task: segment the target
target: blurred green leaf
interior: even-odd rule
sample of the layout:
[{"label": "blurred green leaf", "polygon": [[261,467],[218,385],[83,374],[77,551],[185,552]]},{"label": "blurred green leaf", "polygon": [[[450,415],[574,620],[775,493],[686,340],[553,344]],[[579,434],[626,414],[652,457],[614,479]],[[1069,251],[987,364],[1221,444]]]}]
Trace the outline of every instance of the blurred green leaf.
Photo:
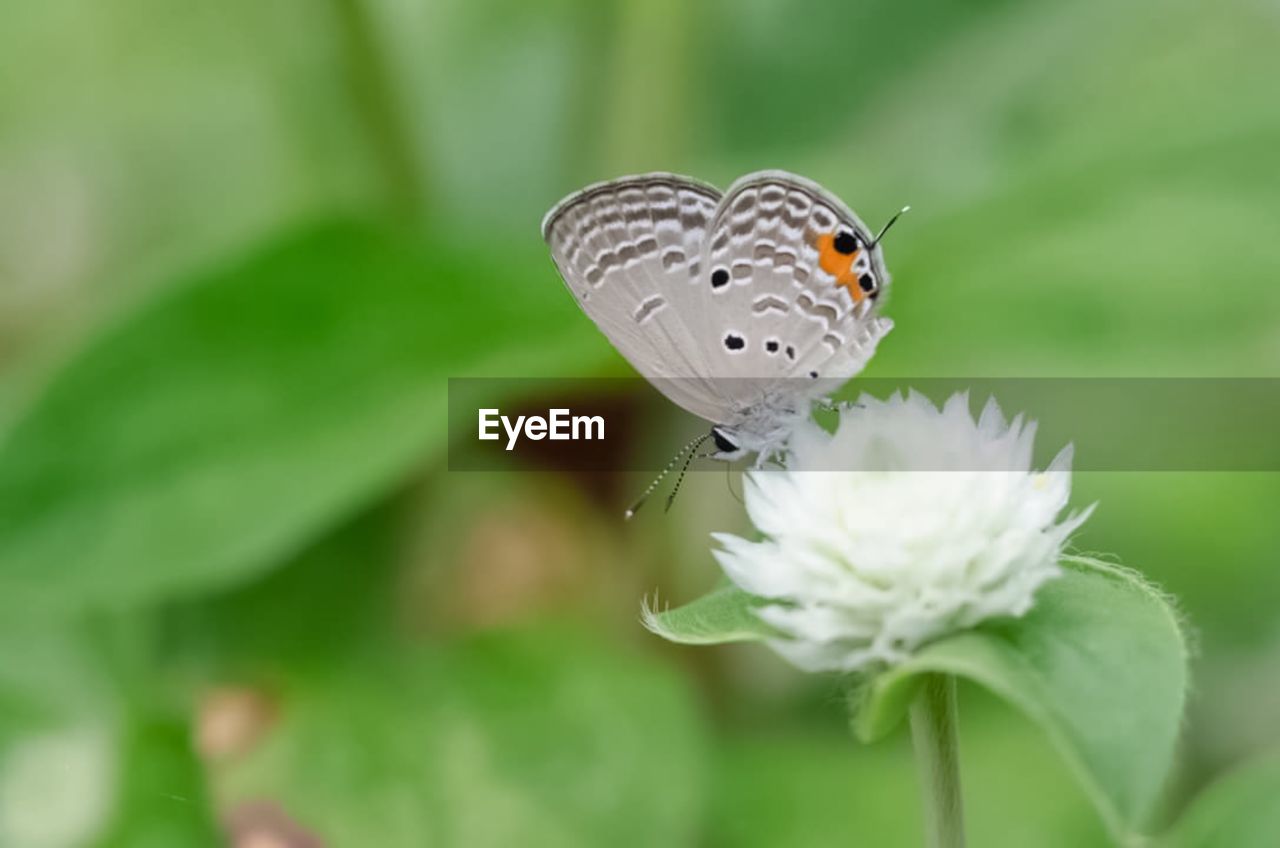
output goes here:
[{"label": "blurred green leaf", "polygon": [[396,660],[355,664],[281,695],[279,723],[257,751],[219,775],[220,795],[231,803],[265,802],[278,805],[293,820],[337,848],[374,845],[390,848],[436,844],[470,846],[666,846],[692,843],[701,806],[703,745],[687,692],[668,672],[575,633],[526,630],[475,639],[450,649],[412,654]]},{"label": "blurred green leaf", "polygon": [[725,585],[689,603],[674,609],[658,612],[645,605],[642,622],[652,633],[677,643],[702,645],[744,641],[755,641],[776,637],[776,631],[755,614],[755,610],[766,602],[731,585]]},{"label": "blurred green leaf", "polygon": [[1174,848],[1272,848],[1280,843],[1280,758],[1273,754],[1238,769],[1208,787],[1192,803],[1172,832],[1167,844]]},{"label": "blurred green leaf", "polygon": [[263,578],[228,592],[163,606],[159,615],[165,655],[173,658],[194,680],[244,679],[255,680],[282,675],[297,676],[332,665],[337,657],[385,649],[392,634],[402,625],[392,601],[397,590],[405,588],[395,569],[399,509],[384,503],[331,531]]},{"label": "blurred green leaf", "polygon": [[110,605],[150,600],[238,581],[295,550],[333,521],[375,496],[444,447],[445,377],[516,370],[527,376],[551,367],[559,374],[582,373],[608,349],[572,304],[546,258],[510,252],[484,257],[422,243],[368,227],[335,223],[284,238],[243,261],[200,276],[122,321],[89,344],[60,372],[0,446],[0,597],[6,602]]},{"label": "blurred green leaf", "polygon": [[184,722],[164,719],[149,720],[143,719],[131,725],[125,741],[122,771],[117,781],[116,811],[106,836],[94,844],[101,848],[198,848],[225,845],[215,825],[206,795],[204,774],[193,752],[191,728]]},{"label": "blurred green leaf", "polygon": [[1108,826],[1119,838],[1136,831],[1149,811],[1169,772],[1181,721],[1187,685],[1186,649],[1177,618],[1164,597],[1133,573],[1089,558],[1065,557],[1066,574],[1039,590],[1035,607],[1024,618],[996,623],[932,643],[907,661],[866,682],[854,704],[854,730],[864,741],[882,737],[900,722],[925,673],[938,672],[970,679],[1010,702],[1042,727],[1082,782]]}]

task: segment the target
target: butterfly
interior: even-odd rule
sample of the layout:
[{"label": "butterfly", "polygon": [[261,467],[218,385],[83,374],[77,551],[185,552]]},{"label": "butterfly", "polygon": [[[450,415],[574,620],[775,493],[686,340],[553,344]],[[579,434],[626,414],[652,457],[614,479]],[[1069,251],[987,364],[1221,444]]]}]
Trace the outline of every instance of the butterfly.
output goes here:
[{"label": "butterfly", "polygon": [[717,459],[733,460],[755,452],[758,466],[782,453],[792,429],[812,412],[812,404],[861,371],[893,324],[877,312],[890,283],[879,242],[897,215],[875,236],[842,201],[813,181],[782,171],[762,171],[739,178],[724,194],[709,184],[671,173],[650,173],[593,184],[562,199],[543,218],[542,231],[560,275],[584,312],[633,366],[675,404],[709,422]]}]

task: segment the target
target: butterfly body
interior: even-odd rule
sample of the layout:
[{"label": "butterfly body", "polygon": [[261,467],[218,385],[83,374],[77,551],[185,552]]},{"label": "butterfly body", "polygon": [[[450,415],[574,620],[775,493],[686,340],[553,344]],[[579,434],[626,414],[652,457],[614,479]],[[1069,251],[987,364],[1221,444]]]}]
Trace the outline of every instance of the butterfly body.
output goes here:
[{"label": "butterfly body", "polygon": [[794,425],[810,414],[813,403],[861,370],[893,323],[878,315],[877,304],[890,283],[880,247],[860,219],[836,197],[809,180],[782,171],[763,171],[740,178],[723,194],[706,183],[668,173],[645,174],[592,185],[561,200],[544,218],[542,231],[564,281],[584,311],[637,370],[677,405],[711,422],[719,459],[733,459],[754,451],[760,463],[782,450]]}]

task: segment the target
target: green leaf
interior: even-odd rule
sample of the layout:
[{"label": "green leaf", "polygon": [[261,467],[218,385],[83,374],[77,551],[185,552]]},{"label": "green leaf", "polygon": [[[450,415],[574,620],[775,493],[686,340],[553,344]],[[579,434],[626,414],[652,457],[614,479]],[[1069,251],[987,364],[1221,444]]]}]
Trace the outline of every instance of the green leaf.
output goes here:
[{"label": "green leaf", "polygon": [[694,601],[674,609],[658,612],[645,605],[642,619],[646,628],[657,635],[677,643],[702,645],[744,641],[756,641],[779,637],[778,633],[756,615],[755,610],[766,602],[731,585],[724,585]]},{"label": "green leaf", "polygon": [[1238,769],[1210,786],[1196,798],[1171,833],[1168,844],[1174,848],[1271,848],[1280,842],[1280,755],[1272,754]]},{"label": "green leaf", "polygon": [[388,489],[444,445],[446,378],[519,366],[520,373],[580,373],[608,349],[588,321],[582,319],[546,259],[504,254],[490,260],[365,226],[335,224],[307,230],[178,287],[95,338],[56,376],[0,445],[0,599],[16,604],[117,605],[191,593],[242,580],[296,550],[334,521]]},{"label": "green leaf", "polygon": [[449,649],[410,653],[395,659],[354,663],[281,693],[278,723],[258,749],[214,776],[219,793],[233,807],[242,802],[268,803],[335,848],[376,845],[385,848],[431,845],[508,846],[684,845],[694,843],[702,801],[704,748],[688,691],[668,671],[571,631],[526,630],[478,638]]},{"label": "green leaf", "polygon": [[995,623],[930,644],[909,660],[865,682],[854,705],[853,727],[863,741],[882,737],[900,722],[924,674],[937,672],[967,678],[997,694],[1040,725],[1079,778],[1110,829],[1121,839],[1137,830],[1158,794],[1170,768],[1182,716],[1187,685],[1186,649],[1177,616],[1163,596],[1132,572],[1091,559],[1071,557],[1064,559],[1065,575],[1040,589],[1035,607],[1023,618]]}]

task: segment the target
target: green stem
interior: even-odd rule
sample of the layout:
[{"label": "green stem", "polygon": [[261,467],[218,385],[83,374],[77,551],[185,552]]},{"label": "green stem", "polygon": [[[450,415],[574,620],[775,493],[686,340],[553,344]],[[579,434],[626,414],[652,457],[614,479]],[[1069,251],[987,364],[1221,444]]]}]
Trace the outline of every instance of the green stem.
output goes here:
[{"label": "green stem", "polygon": [[955,681],[951,676],[934,674],[927,677],[923,688],[911,706],[910,715],[911,734],[922,786],[927,844],[931,848],[963,848],[965,842],[958,756],[956,690]]},{"label": "green stem", "polygon": [[605,127],[607,170],[618,173],[639,172],[674,167],[681,157],[691,122],[686,80],[691,76],[689,55],[694,51],[690,30],[697,27],[696,17],[682,0],[624,0],[614,5],[618,12],[616,37],[613,46],[613,69],[612,90],[607,102],[612,110]]},{"label": "green stem", "polygon": [[410,130],[403,116],[401,106],[393,85],[392,75],[381,49],[376,29],[363,0],[333,0],[339,23],[345,52],[346,69],[356,102],[374,152],[374,159],[382,173],[386,194],[393,209],[402,216],[412,220],[420,218],[425,208],[423,182]]}]

